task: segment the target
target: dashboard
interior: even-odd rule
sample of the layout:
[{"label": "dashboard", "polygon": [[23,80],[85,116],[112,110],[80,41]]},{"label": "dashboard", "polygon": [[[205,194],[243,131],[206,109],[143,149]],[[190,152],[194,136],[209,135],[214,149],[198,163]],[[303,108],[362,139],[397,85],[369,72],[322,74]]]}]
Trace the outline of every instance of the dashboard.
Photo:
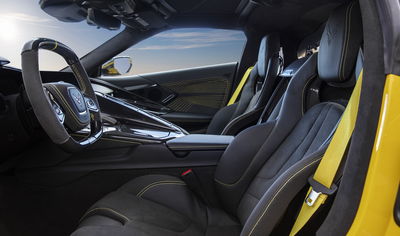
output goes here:
[{"label": "dashboard", "polygon": [[[103,124],[103,138],[114,140],[140,144],[153,143],[164,143],[174,138],[183,136],[187,134],[185,130],[159,117],[158,114],[163,114],[169,110],[160,105],[116,86],[98,79],[91,79],[92,84],[97,96],[99,102]],[[21,71],[10,67],[0,67],[0,114],[1,146],[4,159],[8,155],[16,155],[30,145],[34,145],[36,140],[46,138],[46,136],[37,120],[24,91]],[[77,85],[73,74],[69,72],[41,72],[43,83],[62,81]],[[90,131],[88,127],[77,132],[70,134],[74,136],[84,136]],[[0,161],[3,161],[0,156]]]}]

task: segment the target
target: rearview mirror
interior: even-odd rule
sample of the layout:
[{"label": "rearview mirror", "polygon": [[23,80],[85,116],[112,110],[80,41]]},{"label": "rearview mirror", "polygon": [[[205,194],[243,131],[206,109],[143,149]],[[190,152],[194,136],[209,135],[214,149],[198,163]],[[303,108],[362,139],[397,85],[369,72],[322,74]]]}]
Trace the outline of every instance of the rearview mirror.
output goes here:
[{"label": "rearview mirror", "polygon": [[101,72],[102,76],[115,76],[127,74],[131,69],[132,67],[132,61],[131,57],[127,56],[117,56],[119,57],[114,57],[113,59],[101,66]]}]

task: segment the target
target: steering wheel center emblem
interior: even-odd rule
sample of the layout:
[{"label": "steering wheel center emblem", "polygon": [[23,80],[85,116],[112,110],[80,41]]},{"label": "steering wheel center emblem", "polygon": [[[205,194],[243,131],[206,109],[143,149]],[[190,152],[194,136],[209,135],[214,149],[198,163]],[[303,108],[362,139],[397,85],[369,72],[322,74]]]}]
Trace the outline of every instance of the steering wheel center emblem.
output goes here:
[{"label": "steering wheel center emblem", "polygon": [[81,93],[77,88],[71,87],[68,90],[70,97],[71,97],[74,104],[76,108],[79,112],[85,112],[86,110],[86,106],[83,97]]},{"label": "steering wheel center emblem", "polygon": [[76,96],[73,96],[74,100],[79,104],[81,104],[81,100],[80,97]]}]

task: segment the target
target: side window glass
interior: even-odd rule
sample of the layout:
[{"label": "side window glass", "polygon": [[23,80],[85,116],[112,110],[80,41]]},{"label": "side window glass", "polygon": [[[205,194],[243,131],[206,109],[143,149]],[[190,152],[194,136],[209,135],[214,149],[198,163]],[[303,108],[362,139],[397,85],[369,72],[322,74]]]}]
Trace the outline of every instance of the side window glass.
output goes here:
[{"label": "side window glass", "polygon": [[204,66],[233,62],[238,62],[242,54],[242,51],[246,41],[246,37],[242,31],[203,28],[187,28],[185,29],[175,29],[162,32],[133,46],[103,65],[102,72],[103,77],[104,76],[133,75],[158,72]]}]

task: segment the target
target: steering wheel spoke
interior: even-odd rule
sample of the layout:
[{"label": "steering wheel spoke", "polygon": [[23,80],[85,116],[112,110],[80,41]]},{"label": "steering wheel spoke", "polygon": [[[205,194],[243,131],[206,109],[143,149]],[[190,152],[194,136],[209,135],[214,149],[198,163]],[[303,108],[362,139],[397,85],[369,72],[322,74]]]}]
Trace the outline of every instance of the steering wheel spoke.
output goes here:
[{"label": "steering wheel spoke", "polygon": [[89,110],[89,111],[94,112],[99,112],[99,109],[96,103],[89,97],[84,96],[84,98],[86,105]]}]

